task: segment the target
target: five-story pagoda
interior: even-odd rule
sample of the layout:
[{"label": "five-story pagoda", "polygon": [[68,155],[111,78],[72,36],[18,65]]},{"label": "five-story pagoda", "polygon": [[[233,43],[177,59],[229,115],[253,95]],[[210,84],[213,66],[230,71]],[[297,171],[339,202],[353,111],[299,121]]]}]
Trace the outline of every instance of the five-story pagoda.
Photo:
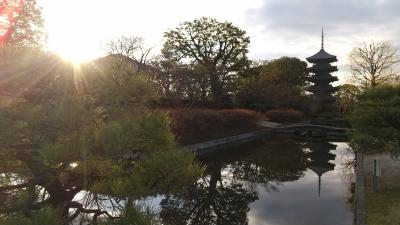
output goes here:
[{"label": "five-story pagoda", "polygon": [[320,116],[324,114],[331,114],[336,112],[335,107],[335,97],[332,95],[337,91],[337,87],[333,87],[330,83],[338,80],[337,77],[331,75],[331,73],[337,71],[337,67],[330,64],[337,61],[337,57],[328,53],[324,50],[324,34],[322,29],[322,37],[321,50],[313,56],[307,58],[307,61],[313,64],[309,69],[311,76],[308,80],[313,84],[309,90],[312,94],[312,101],[311,110],[314,115]]}]

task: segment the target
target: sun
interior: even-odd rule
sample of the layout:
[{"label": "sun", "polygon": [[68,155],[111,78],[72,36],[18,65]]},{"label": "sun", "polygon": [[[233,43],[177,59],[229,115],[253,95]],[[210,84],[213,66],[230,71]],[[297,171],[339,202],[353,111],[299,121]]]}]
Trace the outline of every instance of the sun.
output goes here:
[{"label": "sun", "polygon": [[81,46],[74,44],[69,45],[64,43],[64,44],[53,46],[50,47],[50,51],[54,52],[66,61],[68,61],[74,64],[80,64],[94,59],[97,56],[95,56],[86,50],[84,46]]},{"label": "sun", "polygon": [[[49,38],[47,46],[49,51],[55,53],[65,60],[71,62],[75,64],[79,64],[93,60],[103,55],[104,54],[100,45],[93,44],[93,40],[88,39],[84,37],[80,38],[79,39],[79,35],[73,35],[67,32],[63,33],[59,32],[54,34],[53,36],[49,35]],[[76,33],[84,33],[79,31]]]}]

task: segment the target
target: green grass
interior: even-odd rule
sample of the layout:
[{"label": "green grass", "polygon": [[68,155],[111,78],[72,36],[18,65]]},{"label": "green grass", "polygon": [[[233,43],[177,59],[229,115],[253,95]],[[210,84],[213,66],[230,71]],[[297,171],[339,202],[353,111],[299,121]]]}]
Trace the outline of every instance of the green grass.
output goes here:
[{"label": "green grass", "polygon": [[400,225],[400,189],[387,189],[385,190],[380,190],[379,192],[373,193],[370,192],[366,193],[366,217],[368,225]]}]

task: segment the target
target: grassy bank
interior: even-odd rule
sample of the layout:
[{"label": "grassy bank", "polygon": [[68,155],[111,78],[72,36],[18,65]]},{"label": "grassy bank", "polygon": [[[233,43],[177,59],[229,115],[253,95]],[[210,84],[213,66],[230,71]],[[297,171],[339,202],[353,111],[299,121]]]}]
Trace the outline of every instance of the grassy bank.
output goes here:
[{"label": "grassy bank", "polygon": [[368,225],[391,225],[391,224],[395,225],[400,224],[400,189],[398,188],[396,189],[389,189],[381,190],[375,193],[369,192],[366,193],[366,217]]}]

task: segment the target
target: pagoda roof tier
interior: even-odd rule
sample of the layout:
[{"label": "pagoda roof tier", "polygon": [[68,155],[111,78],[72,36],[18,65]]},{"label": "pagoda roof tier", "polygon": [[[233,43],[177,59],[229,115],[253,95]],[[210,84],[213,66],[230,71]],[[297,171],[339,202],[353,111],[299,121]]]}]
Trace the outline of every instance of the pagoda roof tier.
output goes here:
[{"label": "pagoda roof tier", "polygon": [[311,67],[307,69],[311,72],[317,72],[322,71],[333,72],[338,71],[338,70],[337,66],[333,66],[329,65],[330,66],[322,65],[315,64]]},{"label": "pagoda roof tier", "polygon": [[325,87],[315,86],[315,85],[309,88],[311,89],[309,89],[312,93],[323,92],[328,93],[338,91],[339,88],[337,87],[327,86],[329,87]]},{"label": "pagoda roof tier", "polygon": [[324,161],[334,160],[336,156],[337,155],[327,152],[329,153],[321,152],[309,152],[311,153],[307,153],[307,157],[308,156],[312,158],[312,160],[317,161],[322,161],[326,160]]},{"label": "pagoda roof tier", "polygon": [[307,78],[307,80],[314,83],[314,81],[327,81],[331,82],[338,81],[338,78],[334,76],[330,75],[331,76],[314,76]]},{"label": "pagoda roof tier", "polygon": [[313,152],[330,152],[331,150],[335,150],[337,146],[338,145],[327,142],[310,142],[306,144],[307,148],[308,148]]},{"label": "pagoda roof tier", "polygon": [[319,176],[320,176],[327,172],[334,170],[334,164],[328,163],[327,164],[322,166],[316,165],[312,165],[308,168],[311,170]]},{"label": "pagoda roof tier", "polygon": [[308,165],[322,168],[331,168],[333,170],[335,165],[334,164],[329,162],[329,160],[319,160],[311,158],[310,160],[310,164]]},{"label": "pagoda roof tier", "polygon": [[331,96],[332,95],[329,95],[325,96],[316,96],[316,98],[317,98],[319,102],[326,103],[330,104],[335,102],[336,101],[335,97]]},{"label": "pagoda roof tier", "polygon": [[319,52],[310,57],[306,58],[308,62],[312,63],[325,62],[336,62],[337,60],[336,56],[332,55],[328,53],[322,48]]}]

